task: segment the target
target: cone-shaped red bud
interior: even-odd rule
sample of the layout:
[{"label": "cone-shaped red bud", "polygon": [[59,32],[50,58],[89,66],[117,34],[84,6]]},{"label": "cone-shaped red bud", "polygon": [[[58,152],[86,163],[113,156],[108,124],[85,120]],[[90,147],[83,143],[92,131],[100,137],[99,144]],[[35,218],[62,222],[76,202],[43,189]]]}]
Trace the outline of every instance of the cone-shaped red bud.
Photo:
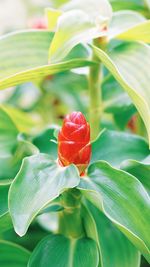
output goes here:
[{"label": "cone-shaped red bud", "polygon": [[69,115],[67,115],[63,122],[63,125],[58,135],[58,158],[59,162],[62,166],[66,166],[71,164],[75,164],[78,168],[81,176],[83,174],[90,161],[91,155],[90,133],[90,127],[85,118],[81,112],[73,112]]}]

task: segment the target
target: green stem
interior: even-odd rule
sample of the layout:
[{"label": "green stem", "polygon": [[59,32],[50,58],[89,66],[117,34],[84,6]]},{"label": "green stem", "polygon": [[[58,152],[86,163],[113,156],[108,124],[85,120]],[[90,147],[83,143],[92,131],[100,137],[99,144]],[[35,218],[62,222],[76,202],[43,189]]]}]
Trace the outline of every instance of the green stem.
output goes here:
[{"label": "green stem", "polygon": [[101,64],[99,60],[93,51],[92,60],[98,63],[90,67],[89,72],[89,101],[90,99],[89,108],[89,120],[91,128],[91,140],[93,140],[96,138],[100,131],[100,122],[102,114],[102,104],[101,85],[102,74],[101,69]]},{"label": "green stem", "polygon": [[59,228],[58,232],[61,234],[65,235],[68,237],[74,238],[78,238],[84,236],[84,231],[81,214],[81,207],[80,202],[81,196],[80,192],[76,189],[71,189],[67,191],[62,195],[61,203],[64,208],[64,210],[60,212],[59,213]]}]

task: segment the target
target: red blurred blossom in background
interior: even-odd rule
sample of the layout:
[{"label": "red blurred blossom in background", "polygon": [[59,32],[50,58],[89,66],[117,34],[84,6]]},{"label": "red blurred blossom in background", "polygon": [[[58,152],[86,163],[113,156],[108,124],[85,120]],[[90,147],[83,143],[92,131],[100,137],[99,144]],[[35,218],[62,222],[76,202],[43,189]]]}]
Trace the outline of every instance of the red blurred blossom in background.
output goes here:
[{"label": "red blurred blossom in background", "polygon": [[40,29],[38,30],[43,29],[47,29],[48,28],[47,25],[46,19],[43,17],[34,17],[36,18],[31,18],[33,19],[29,20],[28,24],[29,28],[36,29]]},{"label": "red blurred blossom in background", "polygon": [[132,133],[136,133],[137,129],[137,124],[136,126],[137,122],[137,116],[135,115],[133,115],[129,121],[127,125],[127,128],[131,130]]},{"label": "red blurred blossom in background", "polygon": [[90,161],[91,155],[90,133],[90,127],[84,116],[81,112],[73,112],[69,115],[67,115],[63,122],[63,125],[58,135],[58,160],[60,165],[62,166],[66,166],[71,164],[75,164],[78,168],[81,176],[83,175]]}]

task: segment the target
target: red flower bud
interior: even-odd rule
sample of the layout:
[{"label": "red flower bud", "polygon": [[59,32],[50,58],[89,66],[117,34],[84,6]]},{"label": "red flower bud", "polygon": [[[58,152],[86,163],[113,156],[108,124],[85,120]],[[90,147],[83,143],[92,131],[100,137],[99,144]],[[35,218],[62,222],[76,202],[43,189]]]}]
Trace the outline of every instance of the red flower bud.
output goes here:
[{"label": "red flower bud", "polygon": [[64,119],[63,125],[59,133],[58,138],[58,156],[59,162],[62,166],[66,166],[73,163],[77,166],[81,175],[83,174],[90,161],[91,154],[90,133],[90,127],[85,118],[81,112],[73,112]]}]

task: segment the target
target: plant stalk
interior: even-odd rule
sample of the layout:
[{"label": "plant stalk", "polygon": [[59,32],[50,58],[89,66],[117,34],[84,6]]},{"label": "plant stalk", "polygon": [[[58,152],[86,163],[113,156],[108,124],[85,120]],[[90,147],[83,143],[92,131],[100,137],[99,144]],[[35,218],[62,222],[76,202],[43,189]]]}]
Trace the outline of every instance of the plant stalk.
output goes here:
[{"label": "plant stalk", "polygon": [[[100,131],[100,122],[102,114],[102,101],[101,84],[102,76],[101,63],[100,61],[94,53],[94,51],[93,50],[92,61],[96,61],[94,62],[98,63],[90,67],[89,72],[89,120],[91,128],[91,140],[93,141],[98,135]],[[95,39],[94,44],[96,44],[97,43]]]},{"label": "plant stalk", "polygon": [[67,191],[62,195],[61,203],[64,208],[64,210],[60,212],[59,213],[59,226],[58,233],[59,233],[71,238],[78,238],[84,236],[84,231],[81,214],[81,207],[80,202],[81,196],[80,192],[76,189],[71,189]]}]

